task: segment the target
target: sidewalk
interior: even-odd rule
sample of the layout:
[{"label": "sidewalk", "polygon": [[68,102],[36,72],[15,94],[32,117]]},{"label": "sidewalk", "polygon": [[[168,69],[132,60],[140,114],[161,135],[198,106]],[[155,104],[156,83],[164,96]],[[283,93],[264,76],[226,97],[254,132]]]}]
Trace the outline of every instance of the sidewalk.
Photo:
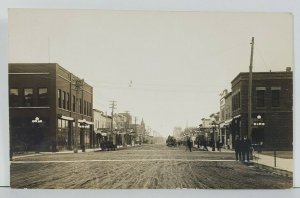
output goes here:
[{"label": "sidewalk", "polygon": [[264,165],[281,170],[290,171],[288,172],[293,172],[293,159],[287,159],[276,157],[276,168],[275,165],[275,161],[274,156],[272,156],[256,153],[258,152],[255,152],[253,162],[255,163]]},{"label": "sidewalk", "polygon": [[[274,169],[286,171],[293,173],[293,159],[289,159],[276,157],[276,166],[275,168],[275,163],[274,156],[266,155],[255,152],[253,154],[253,160],[250,161],[259,165],[267,166]],[[233,153],[234,155],[235,151],[233,150],[221,148],[221,152],[228,153]],[[212,151],[212,147],[208,147],[208,151],[211,152],[220,152],[218,151]]]},{"label": "sidewalk", "polygon": [[[45,155],[58,154],[69,154],[73,153],[75,154],[73,150],[63,150],[65,151],[51,152],[41,152],[37,153],[33,152],[29,152],[24,154],[18,154],[13,156],[12,159],[16,159],[26,157],[41,155]],[[101,148],[88,148],[90,149],[85,149],[85,153],[86,153],[89,152],[95,152],[102,151]],[[122,150],[126,149],[126,147],[121,146],[117,146],[119,147],[115,150]],[[140,146],[141,145],[137,145],[131,146],[133,145],[127,145],[127,149],[128,148]],[[80,150],[79,148],[77,153],[84,153],[81,149]]]}]

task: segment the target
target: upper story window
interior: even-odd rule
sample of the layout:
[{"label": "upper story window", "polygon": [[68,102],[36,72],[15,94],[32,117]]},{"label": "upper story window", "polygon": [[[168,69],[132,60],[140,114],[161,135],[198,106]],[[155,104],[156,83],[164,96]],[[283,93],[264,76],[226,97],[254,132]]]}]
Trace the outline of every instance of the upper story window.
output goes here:
[{"label": "upper story window", "polygon": [[75,110],[76,106],[76,101],[74,100],[76,100],[74,95],[73,94],[72,104],[73,112],[75,112],[76,108]]},{"label": "upper story window", "polygon": [[84,113],[82,112],[83,110],[82,105],[83,107],[82,100],[81,98],[79,101],[79,108],[80,114]]},{"label": "upper story window", "polygon": [[89,116],[90,114],[89,107],[90,105],[87,101],[86,104],[86,115]]},{"label": "upper story window", "polygon": [[85,116],[86,114],[86,101],[84,99],[84,112],[83,112]]},{"label": "upper story window", "polygon": [[24,106],[27,107],[32,107],[33,105],[33,89],[31,88],[25,88],[24,91]]},{"label": "upper story window", "polygon": [[48,91],[48,89],[46,88],[39,88],[38,91],[38,106],[49,106]]},{"label": "upper story window", "polygon": [[70,95],[68,92],[66,95],[66,106],[67,110],[70,110]]},{"label": "upper story window", "polygon": [[272,107],[280,107],[280,96],[281,88],[279,87],[271,87]]},{"label": "upper story window", "polygon": [[62,98],[62,105],[63,109],[66,109],[66,93],[67,92],[63,91]]},{"label": "upper story window", "polygon": [[232,110],[236,110],[240,108],[241,107],[240,104],[241,106],[240,99],[240,92],[237,92],[236,94],[232,96]]},{"label": "upper story window", "polygon": [[19,106],[19,90],[15,88],[11,88],[13,89],[10,89],[9,94],[9,103],[10,107],[14,107]]},{"label": "upper story window", "polygon": [[62,106],[61,99],[62,95],[61,97],[61,91],[62,90],[58,89],[58,107],[61,108]]},{"label": "upper story window", "polygon": [[265,92],[266,88],[264,87],[256,87],[256,107],[265,107]]}]

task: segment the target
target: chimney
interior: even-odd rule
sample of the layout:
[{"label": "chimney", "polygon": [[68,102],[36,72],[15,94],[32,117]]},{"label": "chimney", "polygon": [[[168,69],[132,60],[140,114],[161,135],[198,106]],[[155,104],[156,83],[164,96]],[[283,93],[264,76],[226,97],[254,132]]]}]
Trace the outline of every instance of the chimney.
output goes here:
[{"label": "chimney", "polygon": [[286,72],[291,72],[291,67],[286,67]]}]

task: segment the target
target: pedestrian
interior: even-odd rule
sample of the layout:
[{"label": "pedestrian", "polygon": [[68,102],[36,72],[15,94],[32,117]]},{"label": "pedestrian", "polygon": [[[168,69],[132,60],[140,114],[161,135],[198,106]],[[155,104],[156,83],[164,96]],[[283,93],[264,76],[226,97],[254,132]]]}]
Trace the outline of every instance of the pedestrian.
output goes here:
[{"label": "pedestrian", "polygon": [[235,151],[236,161],[240,161],[239,160],[241,161],[241,141],[239,136],[237,135],[235,139]]},{"label": "pedestrian", "polygon": [[217,148],[218,151],[221,152],[221,144],[220,140],[217,140],[216,144]]},{"label": "pedestrian", "polygon": [[192,139],[191,141],[190,137],[187,137],[186,146],[186,150],[184,151],[189,150],[190,150],[191,153],[192,141],[191,143]]},{"label": "pedestrian", "polygon": [[186,140],[186,146],[185,144],[186,148],[185,150],[186,152],[189,148],[189,141],[190,143],[189,138],[188,136]]},{"label": "pedestrian", "polygon": [[203,150],[208,151],[207,145],[207,141],[205,139],[203,142]]},{"label": "pedestrian", "polygon": [[250,157],[249,159],[250,153],[250,149],[251,145],[250,140],[246,137],[248,136],[245,136],[241,143],[242,159],[242,161],[245,161],[245,157],[246,157],[248,163],[250,161]]}]

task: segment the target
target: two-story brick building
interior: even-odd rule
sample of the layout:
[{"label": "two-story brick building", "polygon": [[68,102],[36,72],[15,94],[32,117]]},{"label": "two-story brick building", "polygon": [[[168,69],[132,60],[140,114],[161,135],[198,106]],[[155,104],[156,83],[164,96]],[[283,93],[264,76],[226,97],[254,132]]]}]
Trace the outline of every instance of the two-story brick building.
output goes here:
[{"label": "two-story brick building", "polygon": [[[293,141],[293,74],[289,67],[285,72],[253,72],[252,93],[252,127],[251,138],[253,143],[263,143],[264,149],[272,149],[291,150]],[[236,76],[231,83],[232,85],[232,118],[231,127],[233,138],[237,135],[241,137],[247,136],[248,132],[248,95],[249,73],[241,73]]]},{"label": "two-story brick building", "polygon": [[[73,149],[75,144],[79,148],[83,146],[87,148],[93,146],[93,139],[94,135],[93,128],[92,108],[93,104],[93,88],[89,85],[56,63],[13,63],[9,65],[9,115],[10,127],[11,147],[13,151],[21,148],[28,150],[54,151],[68,149]],[[76,86],[76,82],[81,82],[81,86]],[[77,142],[73,141],[77,138]],[[78,127],[74,124],[77,123]]]}]

